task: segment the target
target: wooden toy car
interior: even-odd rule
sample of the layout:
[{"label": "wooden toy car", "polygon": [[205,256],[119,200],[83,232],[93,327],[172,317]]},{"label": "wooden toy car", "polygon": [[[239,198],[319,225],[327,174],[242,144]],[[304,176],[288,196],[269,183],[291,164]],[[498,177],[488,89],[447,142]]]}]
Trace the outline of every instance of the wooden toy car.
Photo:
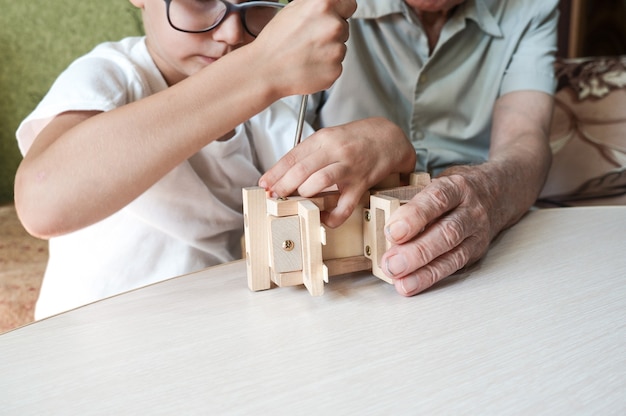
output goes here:
[{"label": "wooden toy car", "polygon": [[[248,286],[253,291],[269,289],[273,283],[280,287],[304,284],[312,296],[321,296],[329,277],[362,270],[371,270],[374,275],[387,282],[392,282],[381,270],[380,261],[383,254],[390,246],[384,235],[384,224],[392,213],[403,203],[410,199],[430,182],[430,176],[426,173],[411,174],[409,185],[373,189],[363,195],[359,205],[345,223],[333,230],[320,222],[320,212],[335,207],[340,193],[336,192],[323,193],[311,198],[292,196],[285,198],[270,198],[262,187],[243,188],[244,231]],[[400,185],[399,176],[394,185]]]}]

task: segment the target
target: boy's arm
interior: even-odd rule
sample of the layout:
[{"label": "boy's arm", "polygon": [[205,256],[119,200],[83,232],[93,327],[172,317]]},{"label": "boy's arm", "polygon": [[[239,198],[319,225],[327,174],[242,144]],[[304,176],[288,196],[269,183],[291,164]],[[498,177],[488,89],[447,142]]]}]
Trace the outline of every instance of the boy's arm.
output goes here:
[{"label": "boy's arm", "polygon": [[105,218],[127,205],[175,167],[214,140],[218,139],[281,97],[296,94],[312,93],[328,87],[340,73],[348,31],[346,19],[357,8],[354,0],[312,0],[292,3],[277,15],[254,42],[233,52],[166,90],[144,99],[104,113],[72,112],[59,115],[39,134],[18,169],[15,184],[15,203],[21,220],[28,231],[35,236],[46,238],[75,231]]}]

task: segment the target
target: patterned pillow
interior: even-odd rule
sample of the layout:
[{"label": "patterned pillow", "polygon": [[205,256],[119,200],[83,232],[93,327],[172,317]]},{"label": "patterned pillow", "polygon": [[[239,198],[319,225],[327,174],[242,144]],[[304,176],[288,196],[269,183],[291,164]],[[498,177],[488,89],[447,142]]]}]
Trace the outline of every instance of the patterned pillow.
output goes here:
[{"label": "patterned pillow", "polygon": [[540,196],[540,203],[557,205],[626,204],[626,56],[576,59],[558,61],[556,67],[558,85],[555,97],[555,108],[552,123],[550,141],[554,157],[547,181]]}]

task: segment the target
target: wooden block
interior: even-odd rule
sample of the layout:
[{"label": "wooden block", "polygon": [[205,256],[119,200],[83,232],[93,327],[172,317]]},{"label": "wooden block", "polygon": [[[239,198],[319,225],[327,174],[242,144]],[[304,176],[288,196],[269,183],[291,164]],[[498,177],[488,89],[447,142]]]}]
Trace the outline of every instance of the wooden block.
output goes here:
[{"label": "wooden block", "polygon": [[381,259],[383,254],[390,248],[390,244],[386,239],[384,233],[384,227],[386,222],[391,215],[400,205],[400,200],[386,195],[372,195],[370,198],[370,204],[369,215],[370,219],[367,231],[371,235],[366,239],[370,245],[365,247],[366,256],[372,260],[372,274],[389,283],[393,281],[384,274],[381,268]]},{"label": "wooden block", "polygon": [[260,187],[243,188],[244,235],[246,250],[246,259],[248,286],[251,290],[256,291],[269,289],[271,285],[269,262],[269,254],[267,228],[266,222],[267,218],[266,209],[266,193],[264,189]]},{"label": "wooden block", "polygon": [[[297,202],[306,200],[312,202],[318,207],[320,211],[328,211],[337,206],[337,204],[340,194],[337,190],[321,193],[311,198],[307,198],[296,195],[283,198],[267,198],[267,213],[274,216],[281,217],[285,216],[298,215],[298,211]],[[359,204],[368,205],[369,201],[370,192],[366,191],[361,197]]]},{"label": "wooden block", "polygon": [[272,280],[277,286],[282,287],[295,286],[303,284],[303,271],[298,271],[283,273],[278,273],[272,270],[271,275]]},{"label": "wooden block", "polygon": [[336,259],[363,255],[363,207],[358,205],[349,218],[339,227],[333,229],[324,226],[326,231],[326,243],[322,248],[322,255],[325,262],[330,259]]},{"label": "wooden block", "polygon": [[285,198],[267,198],[267,213],[274,216],[279,217],[295,215],[298,215],[298,202],[303,201],[309,201],[316,205],[320,211],[329,210],[336,206],[339,196],[339,191],[333,191],[331,192],[322,193],[310,198],[306,198],[299,196],[292,196]]},{"label": "wooden block", "polygon": [[425,172],[413,172],[410,176],[409,181],[409,185],[414,186],[420,186],[425,187],[431,183],[431,177],[429,173]]},{"label": "wooden block", "polygon": [[302,271],[302,246],[300,232],[300,220],[297,215],[285,217],[275,217],[270,215],[268,218],[270,249],[270,267],[274,272],[279,273],[298,271]]},{"label": "wooden block", "polygon": [[362,210],[364,219],[362,232],[363,236],[363,253],[365,257],[371,261],[372,248],[376,237],[375,232],[375,228],[374,224],[371,220],[371,212],[369,208],[365,208]]},{"label": "wooden block", "polygon": [[324,286],[324,281],[328,281],[328,271],[322,260],[322,230],[320,220],[320,210],[317,205],[308,200],[302,200],[297,202],[300,220],[301,238],[303,250],[303,282],[312,296],[319,296],[323,294]]},{"label": "wooden block", "polygon": [[382,195],[400,200],[401,203],[405,203],[412,198],[425,187],[417,184],[416,186],[407,186],[377,191],[373,194],[378,196]]},{"label": "wooden block", "polygon": [[412,198],[431,182],[430,175],[424,172],[410,174],[410,184],[407,186],[402,186],[374,191],[373,194],[378,195],[384,195],[399,199],[401,204],[406,202]]},{"label": "wooden block", "polygon": [[329,276],[335,276],[365,270],[370,270],[372,266],[371,260],[363,255],[350,257],[324,260],[324,263],[327,267]]}]

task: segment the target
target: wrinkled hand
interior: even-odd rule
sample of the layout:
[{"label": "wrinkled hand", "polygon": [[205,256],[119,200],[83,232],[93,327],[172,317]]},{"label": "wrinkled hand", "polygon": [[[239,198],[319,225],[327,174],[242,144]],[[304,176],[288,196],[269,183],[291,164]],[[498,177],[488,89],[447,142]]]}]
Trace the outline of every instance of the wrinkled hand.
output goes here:
[{"label": "wrinkled hand", "polygon": [[259,181],[259,185],[279,196],[289,196],[297,190],[300,195],[310,197],[334,185],[338,186],[340,197],[337,206],[328,213],[322,213],[322,220],[328,227],[336,227],[342,224],[354,210],[364,192],[391,174],[413,172],[415,163],[415,151],[401,129],[386,119],[378,118],[370,118],[335,127],[321,129],[309,137],[278,161],[276,165],[263,175]]},{"label": "wrinkled hand", "polygon": [[390,217],[385,228],[386,237],[393,245],[382,257],[382,267],[386,274],[393,279],[397,292],[406,296],[412,296],[428,288],[437,282],[480,259],[487,251],[491,240],[502,228],[503,220],[496,209],[497,197],[494,193],[492,183],[476,168],[465,166],[455,168],[436,179],[407,203],[398,208]]},{"label": "wrinkled hand", "polygon": [[289,4],[274,17],[251,45],[261,54],[258,59],[259,67],[249,70],[260,70],[267,67],[267,75],[263,78],[279,92],[279,96],[310,94],[326,89],[338,78],[342,71],[342,62],[346,52],[346,42],[349,35],[347,19],[356,11],[356,0],[297,0]]},{"label": "wrinkled hand", "polygon": [[382,268],[395,282],[396,291],[410,297],[424,290],[440,280],[477,261],[487,252],[490,242],[500,231],[516,223],[528,210],[537,198],[549,169],[551,153],[548,143],[549,128],[552,112],[552,97],[544,93],[533,91],[518,91],[501,96],[494,107],[492,133],[488,161],[478,165],[452,167],[446,170],[428,186],[408,203],[402,206],[391,215],[386,226],[386,237],[394,246],[382,256]]}]

